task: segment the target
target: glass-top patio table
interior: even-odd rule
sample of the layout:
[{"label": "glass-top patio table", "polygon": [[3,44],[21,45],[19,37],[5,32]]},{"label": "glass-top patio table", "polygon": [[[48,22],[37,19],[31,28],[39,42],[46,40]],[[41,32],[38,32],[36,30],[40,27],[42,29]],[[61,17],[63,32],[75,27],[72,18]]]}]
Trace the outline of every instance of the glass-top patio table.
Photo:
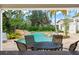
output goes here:
[{"label": "glass-top patio table", "polygon": [[[34,41],[37,42],[52,42],[52,38],[47,37],[45,34],[41,33],[33,33],[35,34],[30,34],[34,36]],[[19,42],[26,44],[25,39],[18,39],[20,40],[16,40]]]},{"label": "glass-top patio table", "polygon": [[[37,49],[35,50],[40,49],[60,49],[61,47],[61,45],[54,44],[52,40],[52,38],[50,38],[45,35],[41,33],[33,33],[35,34],[30,34],[34,36],[34,39],[35,43],[33,45],[34,49]],[[20,39],[16,41],[27,45],[27,44],[31,44],[33,43],[29,42],[26,43],[25,39]]]}]

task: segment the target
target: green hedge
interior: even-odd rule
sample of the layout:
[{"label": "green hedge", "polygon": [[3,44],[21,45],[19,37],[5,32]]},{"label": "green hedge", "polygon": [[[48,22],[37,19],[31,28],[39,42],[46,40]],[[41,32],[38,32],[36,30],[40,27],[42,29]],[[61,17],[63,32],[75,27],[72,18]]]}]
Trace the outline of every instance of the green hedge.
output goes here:
[{"label": "green hedge", "polygon": [[31,31],[55,31],[55,30],[54,26],[50,26],[52,25],[48,26],[30,26],[26,28],[26,30]]}]

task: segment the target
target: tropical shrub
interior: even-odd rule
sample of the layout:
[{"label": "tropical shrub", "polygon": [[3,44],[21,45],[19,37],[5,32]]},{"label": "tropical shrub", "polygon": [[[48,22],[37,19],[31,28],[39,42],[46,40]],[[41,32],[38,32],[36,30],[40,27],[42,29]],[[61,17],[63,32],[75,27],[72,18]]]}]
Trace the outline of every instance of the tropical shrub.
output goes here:
[{"label": "tropical shrub", "polygon": [[7,35],[8,39],[15,39],[20,37],[21,35],[22,34],[15,32],[17,33],[8,33]]}]

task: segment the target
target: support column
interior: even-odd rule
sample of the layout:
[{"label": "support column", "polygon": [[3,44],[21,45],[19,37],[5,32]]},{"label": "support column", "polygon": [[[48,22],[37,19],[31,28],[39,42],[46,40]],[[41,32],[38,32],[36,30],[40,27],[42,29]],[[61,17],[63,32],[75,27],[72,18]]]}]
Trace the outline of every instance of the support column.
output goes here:
[{"label": "support column", "polygon": [[2,35],[1,36],[2,33],[2,9],[0,9],[0,52],[2,49],[2,39],[1,41]]}]

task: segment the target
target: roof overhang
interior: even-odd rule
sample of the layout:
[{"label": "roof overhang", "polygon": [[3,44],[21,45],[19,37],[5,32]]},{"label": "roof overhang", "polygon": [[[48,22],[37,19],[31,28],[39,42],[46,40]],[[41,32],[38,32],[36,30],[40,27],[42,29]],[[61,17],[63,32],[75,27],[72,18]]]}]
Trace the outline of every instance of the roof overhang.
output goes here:
[{"label": "roof overhang", "polygon": [[79,6],[79,4],[0,4],[0,8],[78,8]]}]

